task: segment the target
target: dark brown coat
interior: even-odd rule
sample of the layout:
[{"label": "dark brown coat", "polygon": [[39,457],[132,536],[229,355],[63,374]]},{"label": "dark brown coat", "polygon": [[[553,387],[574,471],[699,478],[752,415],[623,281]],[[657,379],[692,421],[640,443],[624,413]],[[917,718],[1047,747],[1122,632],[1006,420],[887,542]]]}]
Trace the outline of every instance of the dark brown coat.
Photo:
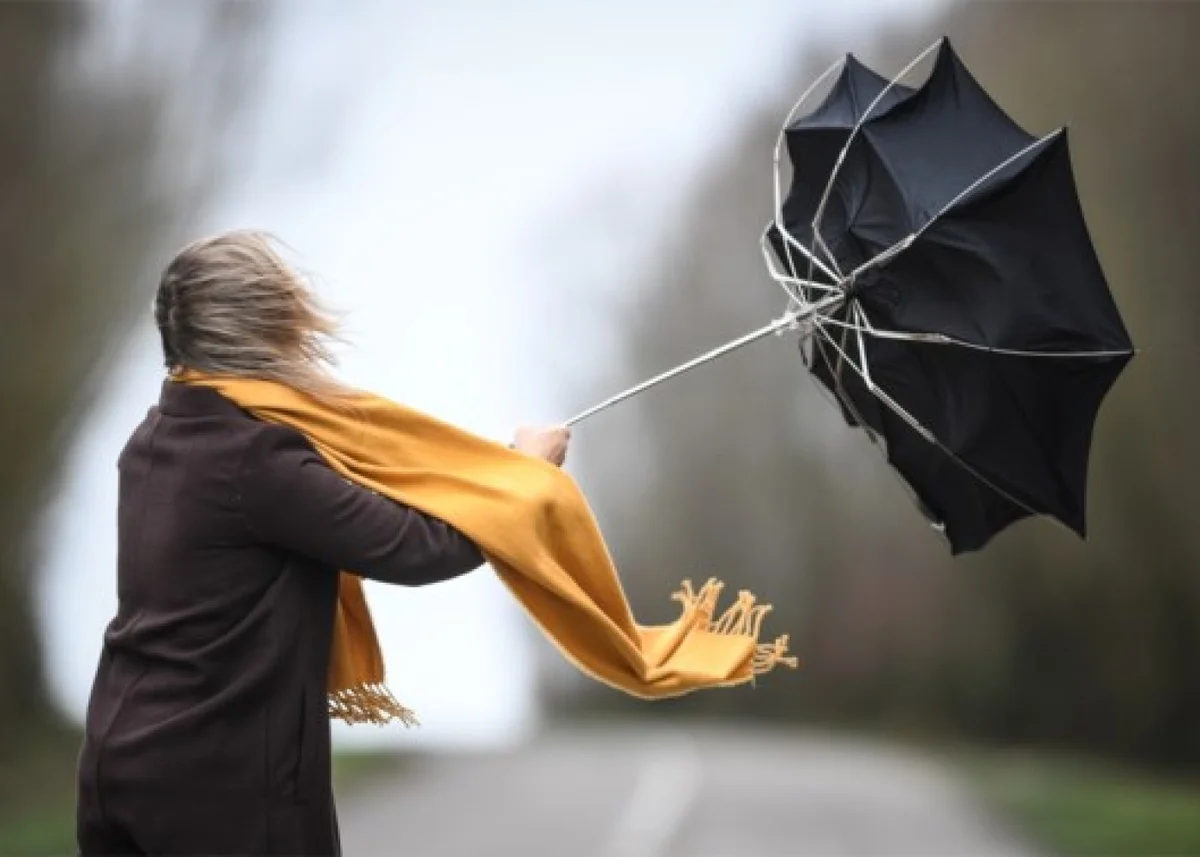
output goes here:
[{"label": "dark brown coat", "polygon": [[374,580],[414,587],[463,575],[484,562],[476,548],[450,526],[350,483],[327,466],[298,432],[256,420],[212,390],[167,382],[160,400],[129,440],[119,459],[118,612],[107,629],[86,719],[86,735],[79,763],[78,836],[81,854],[334,855],[340,851],[331,786],[330,732],[325,685],[336,597],[337,569],[348,568]]}]

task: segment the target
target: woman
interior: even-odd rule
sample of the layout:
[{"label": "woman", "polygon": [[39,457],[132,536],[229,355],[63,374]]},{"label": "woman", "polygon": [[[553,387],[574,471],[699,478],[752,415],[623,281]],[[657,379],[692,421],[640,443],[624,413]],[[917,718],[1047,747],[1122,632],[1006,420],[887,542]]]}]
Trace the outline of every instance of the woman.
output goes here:
[{"label": "woman", "polygon": [[[179,854],[336,854],[340,851],[331,783],[330,728],[325,691],[340,568],[370,579],[405,586],[427,585],[464,575],[484,563],[479,550],[448,524],[360,487],[331,470],[301,433],[255,419],[214,390],[166,379],[159,402],[136,429],[119,458],[118,613],[108,627],[88,709],[78,780],[77,842],[82,855]],[[298,273],[258,233],[234,232],[192,244],[179,253],[162,275],[154,310],[168,370],[269,379],[329,400],[347,392],[325,370],[335,326]],[[569,435],[561,428],[518,430],[514,447],[561,465]]]}]

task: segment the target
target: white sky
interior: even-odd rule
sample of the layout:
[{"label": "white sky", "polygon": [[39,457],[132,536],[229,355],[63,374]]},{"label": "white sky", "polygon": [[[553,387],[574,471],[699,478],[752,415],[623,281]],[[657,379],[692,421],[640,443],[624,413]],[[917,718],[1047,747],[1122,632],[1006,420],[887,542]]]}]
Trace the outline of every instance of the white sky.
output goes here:
[{"label": "white sky", "polygon": [[[344,356],[344,373],[356,383],[505,440],[519,421],[554,422],[589,404],[554,384],[562,369],[601,359],[614,336],[602,317],[562,319],[561,291],[563,214],[583,214],[594,196],[617,202],[622,226],[587,263],[633,271],[707,156],[740,132],[743,119],[765,99],[783,96],[803,38],[825,38],[837,52],[859,47],[874,25],[898,14],[926,13],[944,0],[840,0],[833,4],[788,0],[609,0],[603,4],[552,0],[458,0],[424,4],[287,0],[274,37],[277,57],[254,139],[245,141],[244,178],[224,197],[210,229],[263,226],[284,238],[320,276],[328,300],[345,312],[355,347]],[[338,728],[341,743],[496,744],[519,738],[537,722],[528,622],[487,572],[420,591],[368,585],[396,695],[416,709],[425,725],[419,731]],[[54,691],[71,717],[82,717],[104,627],[114,612],[116,455],[157,394],[162,372],[149,317],[122,357],[112,388],[82,428],[49,524],[41,608]],[[574,459],[606,440],[578,433]]]}]

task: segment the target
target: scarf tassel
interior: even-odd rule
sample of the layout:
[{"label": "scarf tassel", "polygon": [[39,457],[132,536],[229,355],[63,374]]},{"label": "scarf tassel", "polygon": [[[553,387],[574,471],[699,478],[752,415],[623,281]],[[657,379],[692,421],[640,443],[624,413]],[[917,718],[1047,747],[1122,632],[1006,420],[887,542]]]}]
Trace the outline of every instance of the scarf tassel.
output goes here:
[{"label": "scarf tassel", "polygon": [[[725,584],[716,578],[710,578],[697,593],[690,580],[685,580],[671,598],[682,603],[684,612],[693,616],[694,626],[714,634],[752,637],[757,640],[766,614],[772,610],[772,604],[756,604],[756,597],[747,590],[740,591],[737,600],[718,617],[714,619],[716,604]],[[751,666],[753,676],[765,674],[778,666],[799,668],[799,657],[788,655],[789,635],[785,634],[776,638],[773,642],[756,644]]]},{"label": "scarf tassel", "polygon": [[378,725],[385,725],[397,719],[407,727],[418,726],[419,722],[414,712],[400,703],[395,698],[387,687],[381,684],[366,683],[352,687],[339,689],[328,694],[329,713],[332,718],[340,719],[350,724],[367,723]]}]

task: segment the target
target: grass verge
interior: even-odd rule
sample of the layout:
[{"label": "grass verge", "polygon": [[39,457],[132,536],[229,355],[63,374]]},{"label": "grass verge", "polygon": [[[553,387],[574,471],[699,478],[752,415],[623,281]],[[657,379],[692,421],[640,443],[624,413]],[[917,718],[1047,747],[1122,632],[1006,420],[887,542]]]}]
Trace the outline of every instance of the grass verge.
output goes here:
[{"label": "grass verge", "polygon": [[1013,824],[1043,848],[1062,857],[1196,857],[1200,854],[1200,781],[1175,780],[1106,763],[1033,753],[973,756],[963,766],[985,799]]},{"label": "grass verge", "polygon": [[74,796],[76,761],[80,738],[78,731],[56,723],[34,731],[23,740],[19,756],[0,764],[0,857],[62,857],[76,853],[74,834]]}]

